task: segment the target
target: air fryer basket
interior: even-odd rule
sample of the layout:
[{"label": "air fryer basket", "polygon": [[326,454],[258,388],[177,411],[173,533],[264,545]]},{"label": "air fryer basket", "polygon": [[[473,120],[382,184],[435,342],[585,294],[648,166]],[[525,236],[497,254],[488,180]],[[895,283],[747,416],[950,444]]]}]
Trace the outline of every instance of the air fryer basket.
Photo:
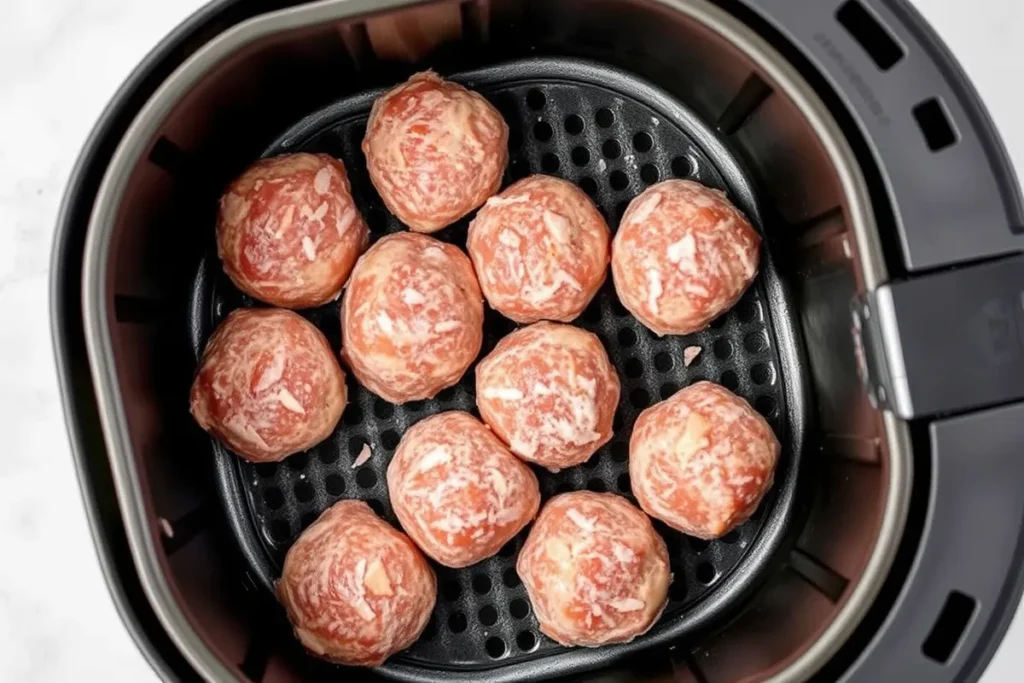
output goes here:
[{"label": "air fryer basket", "polygon": [[[592,668],[658,644],[692,638],[699,628],[724,620],[766,576],[792,522],[805,418],[797,349],[780,347],[776,339],[793,339],[793,319],[769,253],[763,255],[759,278],[737,306],[701,333],[658,338],[621,308],[610,279],[577,323],[599,335],[623,383],[613,440],[586,463],[554,475],[538,470],[543,498],[570,490],[612,491],[631,497],[627,460],[629,434],[639,411],[695,381],[712,378],[737,392],[765,415],[785,446],[773,489],[752,520],[719,541],[706,542],[657,526],[669,545],[673,576],[670,604],[655,629],[625,646],[570,650],[541,635],[514,567],[526,530],[495,557],[461,571],[435,567],[442,591],[427,632],[412,648],[386,662],[378,671],[406,680],[475,680],[485,670],[490,681],[534,680]],[[669,176],[692,179],[727,192],[756,224],[762,222],[750,184],[725,148],[695,116],[658,89],[624,73],[600,65],[562,58],[520,61],[451,76],[492,99],[510,126],[510,164],[506,183],[537,171],[561,176],[585,188],[614,227],[629,201],[645,187]],[[298,533],[338,498],[361,498],[397,526],[385,485],[386,467],[402,433],[416,421],[445,410],[475,410],[473,368],[459,384],[431,400],[394,407],[352,381],[343,422],[327,442],[278,464],[248,464],[215,443],[218,484],[244,556],[261,585],[271,592],[285,554]],[[330,104],[287,129],[264,153],[268,156],[297,151],[330,153],[346,162],[356,200],[369,219],[373,239],[406,228],[386,210],[370,183],[360,146],[376,90]],[[217,323],[236,307],[257,304],[230,285],[213,250],[201,262],[188,319],[196,360]],[[337,350],[340,328],[337,302],[304,313],[323,330]],[[489,310],[482,356],[515,325]],[[441,239],[465,245],[467,218],[437,235]],[[366,443],[375,455],[356,471],[349,465]],[[689,368],[683,362],[683,348],[693,345],[703,349]]]},{"label": "air fryer basket", "polygon": [[[539,170],[594,180],[597,200],[614,224],[620,204],[650,179],[688,170],[671,162],[695,152],[697,177],[725,188],[761,225],[772,262],[745,302],[715,327],[688,340],[653,340],[601,299],[582,321],[603,334],[624,375],[623,432],[635,407],[702,373],[754,398],[771,396],[788,450],[776,491],[737,543],[693,547],[677,535],[676,566],[690,595],[635,651],[572,653],[572,666],[533,629],[504,580],[500,555],[485,582],[461,573],[457,602],[438,608],[466,616],[467,630],[454,636],[445,624],[383,673],[410,678],[410,663],[450,663],[442,677],[495,680],[503,670],[553,676],[599,664],[602,679],[719,682],[742,680],[973,680],[991,655],[1020,595],[1024,406],[1024,354],[1020,350],[1023,211],[1013,174],[982,107],[943,47],[901,0],[554,0],[474,0],[410,3],[406,0],[222,0],[205,9],[158,48],[115,100],[90,141],[70,184],[54,247],[53,320],[65,405],[94,532],[117,603],[151,662],[168,677],[273,682],[351,676],[377,681],[381,672],[340,670],[309,658],[296,643],[266,587],[283,546],[344,485],[344,496],[380,494],[380,469],[405,415],[361,396],[362,434],[378,441],[369,467],[348,471],[348,442],[264,474],[212,450],[185,407],[197,347],[221,314],[246,302],[224,284],[210,250],[217,197],[228,180],[264,152],[320,144],[360,168],[350,137],[332,138],[339,111],[425,67],[475,80],[490,96],[513,95],[507,115],[524,126],[516,173]],[[611,445],[595,463],[544,484],[619,488],[620,452]],[[612,128],[620,156],[609,160],[584,105],[612,110],[628,128]],[[393,228],[363,179],[362,200],[378,233]],[[679,369],[679,346],[694,341],[703,348],[700,364]],[[584,144],[566,144],[570,106],[584,121]],[[497,629],[506,651],[493,661],[482,629]],[[637,132],[651,134],[651,149],[627,160]],[[750,352],[742,342],[766,330],[769,347]],[[656,377],[662,352],[672,357],[674,378]],[[524,631],[535,634],[532,653],[512,641]],[[719,573],[707,588],[700,581],[704,561]],[[464,386],[443,400],[472,403]],[[576,146],[588,153],[585,167],[573,163]],[[543,94],[544,106],[532,110],[530,90]],[[541,65],[564,71],[508,73]],[[337,343],[335,322],[318,319]]]}]

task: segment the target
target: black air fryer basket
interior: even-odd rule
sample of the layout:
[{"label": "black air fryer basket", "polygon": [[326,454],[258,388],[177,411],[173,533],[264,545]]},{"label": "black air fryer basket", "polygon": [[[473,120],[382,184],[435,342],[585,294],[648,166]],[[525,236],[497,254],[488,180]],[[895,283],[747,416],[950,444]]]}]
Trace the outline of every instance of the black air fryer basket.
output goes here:
[{"label": "black air fryer basket", "polygon": [[[169,36],[118,93],[83,152],[68,189],[54,246],[53,324],[67,417],[93,532],[115,601],[142,650],[164,678],[278,682],[328,679],[510,681],[567,678],[622,681],[975,680],[997,646],[1019,599],[1024,422],[1023,210],[1014,174],[980,103],[941,44],[902,0],[601,0],[428,2],[329,0],[316,3],[214,2]],[[212,238],[217,198],[227,182],[256,158],[294,151],[326,152],[344,161],[373,239],[405,228],[386,210],[369,181],[359,146],[372,100],[384,89],[427,67],[480,92],[497,106],[510,126],[508,183],[533,172],[558,175],[586,190],[615,230],[629,200],[660,179],[691,178],[726,192],[765,236],[760,274],[738,305],[703,331],[683,337],[652,335],[620,306],[609,281],[576,323],[600,336],[623,383],[613,440],[584,465],[540,477],[543,498],[569,490],[611,491],[631,498],[626,460],[630,429],[640,410],[704,378],[735,390],[765,416],[784,445],[773,488],[751,520],[717,542],[698,541],[657,524],[668,545],[674,577],[668,608],[652,630],[626,645],[568,650],[541,635],[513,565],[525,531],[492,558],[461,571],[437,567],[440,591],[427,631],[415,645],[374,670],[345,669],[310,658],[295,641],[271,590],[285,552],[300,532],[337,499],[362,498],[394,525],[383,474],[405,428],[428,414],[475,407],[472,373],[434,399],[395,407],[349,381],[350,403],[337,430],[325,443],[278,464],[250,465],[207,437],[187,415],[188,387],[202,348],[218,321],[237,307],[260,305],[236,290],[221,271]],[[339,347],[337,303],[302,312]],[[489,311],[483,353],[514,326]],[[437,235],[464,246],[466,219]],[[370,462],[350,467],[365,442],[372,446]],[[682,362],[688,346],[701,347],[695,363]]]}]

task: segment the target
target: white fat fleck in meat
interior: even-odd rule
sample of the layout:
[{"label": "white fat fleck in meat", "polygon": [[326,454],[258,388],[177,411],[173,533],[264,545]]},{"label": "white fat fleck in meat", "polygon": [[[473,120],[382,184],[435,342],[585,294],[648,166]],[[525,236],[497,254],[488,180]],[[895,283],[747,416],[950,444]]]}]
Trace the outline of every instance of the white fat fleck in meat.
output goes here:
[{"label": "white fat fleck in meat", "polygon": [[314,178],[314,188],[317,193],[322,194],[326,194],[330,188],[331,178],[331,170],[327,167],[322,167],[316,174]]},{"label": "white fat fleck in meat", "polygon": [[548,385],[541,382],[535,382],[531,388],[531,393],[535,396],[545,396],[554,394],[556,392]]},{"label": "white fat fleck in meat", "polygon": [[630,222],[635,223],[641,223],[647,220],[653,212],[662,201],[662,194],[659,192],[655,192],[644,198],[641,202],[632,212],[629,218]]},{"label": "white fat fleck in meat", "polygon": [[293,222],[295,210],[295,205],[289,204],[283,213],[276,232],[274,234],[275,239],[280,239],[291,226]]},{"label": "white fat fleck in meat", "polygon": [[372,456],[372,452],[370,447],[368,444],[364,443],[357,457],[353,462],[351,466],[352,469],[358,468],[367,462]]},{"label": "white fat fleck in meat", "polygon": [[648,307],[651,312],[656,315],[659,313],[659,300],[663,292],[660,272],[655,269],[649,269],[646,273],[648,284]]},{"label": "white fat fleck in meat", "polygon": [[482,395],[484,399],[495,399],[507,401],[518,401],[524,398],[522,391],[513,387],[488,387],[483,390]]},{"label": "white fat fleck in meat", "polygon": [[567,217],[550,210],[545,210],[543,214],[543,222],[546,228],[557,241],[563,244],[569,244],[571,241],[571,224]]},{"label": "white fat fleck in meat", "polygon": [[633,561],[636,557],[635,552],[627,546],[618,542],[612,542],[612,550],[615,557],[618,562],[625,564]]},{"label": "white fat fleck in meat", "polygon": [[279,350],[274,353],[270,364],[263,372],[256,385],[254,391],[259,393],[269,388],[281,380],[283,376],[286,364],[286,358],[283,351]]},{"label": "white fat fleck in meat", "polygon": [[461,327],[462,323],[455,320],[447,320],[436,323],[433,328],[435,333],[444,333],[452,331]]},{"label": "white fat fleck in meat", "polygon": [[312,240],[309,236],[304,236],[302,239],[302,248],[305,255],[309,261],[315,261],[317,254],[315,246]]},{"label": "white fat fleck in meat", "polygon": [[689,280],[687,280],[682,283],[682,288],[686,293],[704,297],[709,296],[710,292],[704,286]]},{"label": "white fat fleck in meat", "polygon": [[339,236],[343,236],[348,229],[354,222],[356,218],[356,210],[350,207],[336,218],[336,230]]},{"label": "white fat fleck in meat", "polygon": [[300,213],[301,213],[303,218],[313,221],[322,221],[328,210],[328,206],[327,202],[322,202],[315,211],[310,211],[309,206],[303,206]]},{"label": "white fat fleck in meat", "polygon": [[695,266],[696,246],[696,242],[692,233],[688,233],[681,238],[668,246],[666,252],[667,258],[671,263],[679,265],[680,270],[684,272],[689,272]]},{"label": "white fat fleck in meat", "polygon": [[426,298],[422,293],[415,289],[407,286],[402,292],[402,299],[404,303],[411,306],[426,303]]},{"label": "white fat fleck in meat", "polygon": [[630,597],[622,599],[610,601],[606,604],[620,612],[630,612],[642,610],[646,607],[645,602],[637,598]]},{"label": "white fat fleck in meat", "polygon": [[503,229],[498,236],[498,241],[503,245],[517,250],[521,244],[521,240],[518,234],[509,229]]},{"label": "white fat fleck in meat", "polygon": [[494,207],[529,202],[529,196],[522,194],[509,197],[504,197],[496,195],[491,197],[486,201],[486,205]]},{"label": "white fat fleck in meat", "polygon": [[375,319],[380,330],[386,334],[389,335],[393,334],[395,329],[393,320],[384,312],[381,312],[376,315]]},{"label": "white fat fleck in meat", "polygon": [[441,465],[448,464],[452,459],[451,453],[447,447],[438,446],[433,449],[423,456],[418,462],[417,471],[421,473],[426,472]]},{"label": "white fat fleck in meat", "polygon": [[540,305],[545,303],[551,299],[559,290],[564,284],[578,291],[582,291],[583,287],[579,282],[568,273],[562,269],[558,269],[552,275],[551,282],[541,285],[533,285],[523,286],[522,295],[526,301],[535,305]]},{"label": "white fat fleck in meat", "polygon": [[595,378],[587,377],[581,375],[576,377],[576,380],[579,387],[582,388],[587,395],[592,398],[596,397],[596,392],[597,382]]},{"label": "white fat fleck in meat", "polygon": [[509,490],[508,482],[498,469],[493,469],[487,474],[495,491],[500,498],[504,498]]},{"label": "white fat fleck in meat", "polygon": [[288,389],[281,387],[278,391],[275,397],[280,404],[285,408],[290,411],[298,414],[305,415],[306,411],[302,405]]},{"label": "white fat fleck in meat", "polygon": [[574,507],[567,509],[566,516],[580,528],[587,533],[591,533],[596,530],[596,525],[593,519],[587,518]]}]

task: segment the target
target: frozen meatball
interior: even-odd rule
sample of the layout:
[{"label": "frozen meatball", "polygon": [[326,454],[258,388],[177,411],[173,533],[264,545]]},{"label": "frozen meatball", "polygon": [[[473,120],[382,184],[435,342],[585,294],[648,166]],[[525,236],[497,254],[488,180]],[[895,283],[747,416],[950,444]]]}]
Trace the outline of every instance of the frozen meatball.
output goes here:
[{"label": "frozen meatball", "polygon": [[702,329],[736,303],[755,277],[759,261],[760,237],[743,214],[730,203],[722,192],[685,180],[668,180],[650,187],[631,202],[622,219],[612,247],[612,272],[616,290],[623,305],[656,334],[687,334]]},{"label": "frozen meatball", "polygon": [[705,539],[721,537],[748,519],[773,483],[773,476],[781,447],[768,423],[743,400],[721,386],[704,381],[692,385],[642,412],[635,423],[629,446],[629,467],[632,490],[642,508],[650,515],[689,535]]},{"label": "frozen meatball", "polygon": [[228,315],[211,337],[205,349],[191,388],[190,405],[192,414],[202,428],[227,444],[232,451],[253,462],[277,461],[318,444],[332,433],[348,400],[344,374],[324,335],[312,324],[297,314],[279,309],[239,309]]},{"label": "frozen meatball", "polygon": [[470,225],[468,247],[486,299],[493,308],[514,321],[528,323],[542,320],[571,321],[581,314],[605,280],[609,261],[610,231],[604,219],[587,195],[573,184],[555,177],[536,175],[517,182],[498,195],[489,199]]},{"label": "frozen meatball", "polygon": [[480,95],[428,71],[414,75],[407,81],[383,94],[373,105],[362,146],[371,180],[390,211],[414,231],[431,233],[449,225],[477,208],[498,190],[508,159],[508,127],[498,111]]},{"label": "frozen meatball", "polygon": [[541,322],[514,332],[502,339],[491,353],[476,368],[477,406],[484,421],[507,443],[514,454],[555,472],[584,462],[611,438],[613,420],[620,393],[620,382],[603,346],[594,334],[569,325]]},{"label": "frozen meatball", "polygon": [[273,305],[289,308],[306,308],[320,305],[337,298],[367,240],[367,227],[353,200],[345,167],[342,162],[327,155],[298,153],[257,161],[229,186],[220,201],[217,229],[218,252],[226,272],[237,287],[250,296]]},{"label": "frozen meatball", "polygon": [[342,311],[342,353],[353,373],[366,388],[392,403],[431,398],[443,389],[456,384],[480,352],[483,332],[483,300],[470,260],[456,247],[423,235],[411,233],[397,233],[383,238],[362,256],[355,267],[343,300]]},{"label": "frozen meatball", "polygon": [[554,497],[544,506],[518,558],[517,571],[527,591],[542,632],[563,645],[593,647],[613,643],[627,642],[649,630],[667,604],[667,591],[671,578],[666,544],[643,513],[623,498],[607,493],[573,492]]},{"label": "frozen meatball", "polygon": [[344,500],[334,504],[300,535],[286,555],[281,578],[276,585],[277,597],[284,606],[297,638],[312,653],[336,663],[363,666],[377,666],[390,656],[412,645],[426,626],[436,601],[436,578],[421,553],[407,537],[377,517],[365,502]]},{"label": "frozen meatball", "polygon": [[456,568],[468,566],[493,555],[536,515],[540,501],[538,480],[529,467],[513,455],[487,427],[469,413],[454,411],[439,414],[420,421],[405,433],[388,468],[387,481],[392,506],[404,529],[425,553],[443,565]]}]

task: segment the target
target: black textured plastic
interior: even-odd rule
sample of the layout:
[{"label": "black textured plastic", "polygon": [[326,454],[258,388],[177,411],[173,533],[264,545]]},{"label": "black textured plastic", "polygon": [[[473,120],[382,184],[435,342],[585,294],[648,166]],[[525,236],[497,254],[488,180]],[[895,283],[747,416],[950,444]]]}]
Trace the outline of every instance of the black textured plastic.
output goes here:
[{"label": "black textured plastic", "polygon": [[[403,680],[521,680],[593,669],[629,652],[686,637],[729,613],[762,577],[784,535],[791,512],[803,419],[798,401],[788,400],[798,368],[779,352],[776,339],[792,339],[791,319],[767,253],[763,255],[760,276],[738,305],[705,330],[691,335],[658,338],[627,313],[617,299],[610,279],[576,324],[597,333],[606,347],[623,384],[613,440],[587,462],[554,475],[537,469],[544,500],[558,492],[586,489],[619,493],[632,500],[627,469],[628,439],[638,412],[691,383],[708,378],[735,391],[764,415],[785,444],[774,487],[752,519],[722,539],[706,543],[655,524],[668,544],[674,578],[668,607],[652,631],[628,644],[590,650],[565,648],[541,635],[514,567],[526,530],[492,558],[460,571],[434,565],[440,586],[436,609],[421,640],[380,667],[380,672]],[[649,184],[672,177],[690,178],[725,191],[759,225],[760,216],[747,183],[723,148],[693,115],[653,87],[606,67],[569,60],[533,60],[452,77],[479,90],[496,104],[510,126],[510,162],[505,184],[534,172],[558,175],[580,185],[594,200],[614,230],[628,202]],[[219,482],[234,530],[256,576],[269,590],[292,541],[327,507],[341,498],[362,498],[396,527],[385,483],[386,467],[405,429],[423,417],[450,409],[475,411],[473,368],[457,384],[434,399],[396,407],[357,385],[349,373],[349,404],[337,429],[325,443],[277,464],[252,465],[216,445]],[[349,171],[354,195],[371,228],[373,239],[404,228],[386,209],[370,183],[359,146],[375,91],[341,101],[299,122],[266,151],[267,156],[293,151],[325,152],[343,159]],[[196,356],[217,323],[234,307],[260,305],[236,290],[222,273],[215,253],[204,259],[193,290],[191,325]],[[324,332],[336,350],[341,340],[337,302],[303,313]],[[483,355],[515,325],[488,309]],[[435,235],[464,247],[467,219]],[[351,464],[366,442],[372,447],[372,459],[355,470]],[[702,350],[689,367],[683,366],[683,350],[692,345]]]}]

